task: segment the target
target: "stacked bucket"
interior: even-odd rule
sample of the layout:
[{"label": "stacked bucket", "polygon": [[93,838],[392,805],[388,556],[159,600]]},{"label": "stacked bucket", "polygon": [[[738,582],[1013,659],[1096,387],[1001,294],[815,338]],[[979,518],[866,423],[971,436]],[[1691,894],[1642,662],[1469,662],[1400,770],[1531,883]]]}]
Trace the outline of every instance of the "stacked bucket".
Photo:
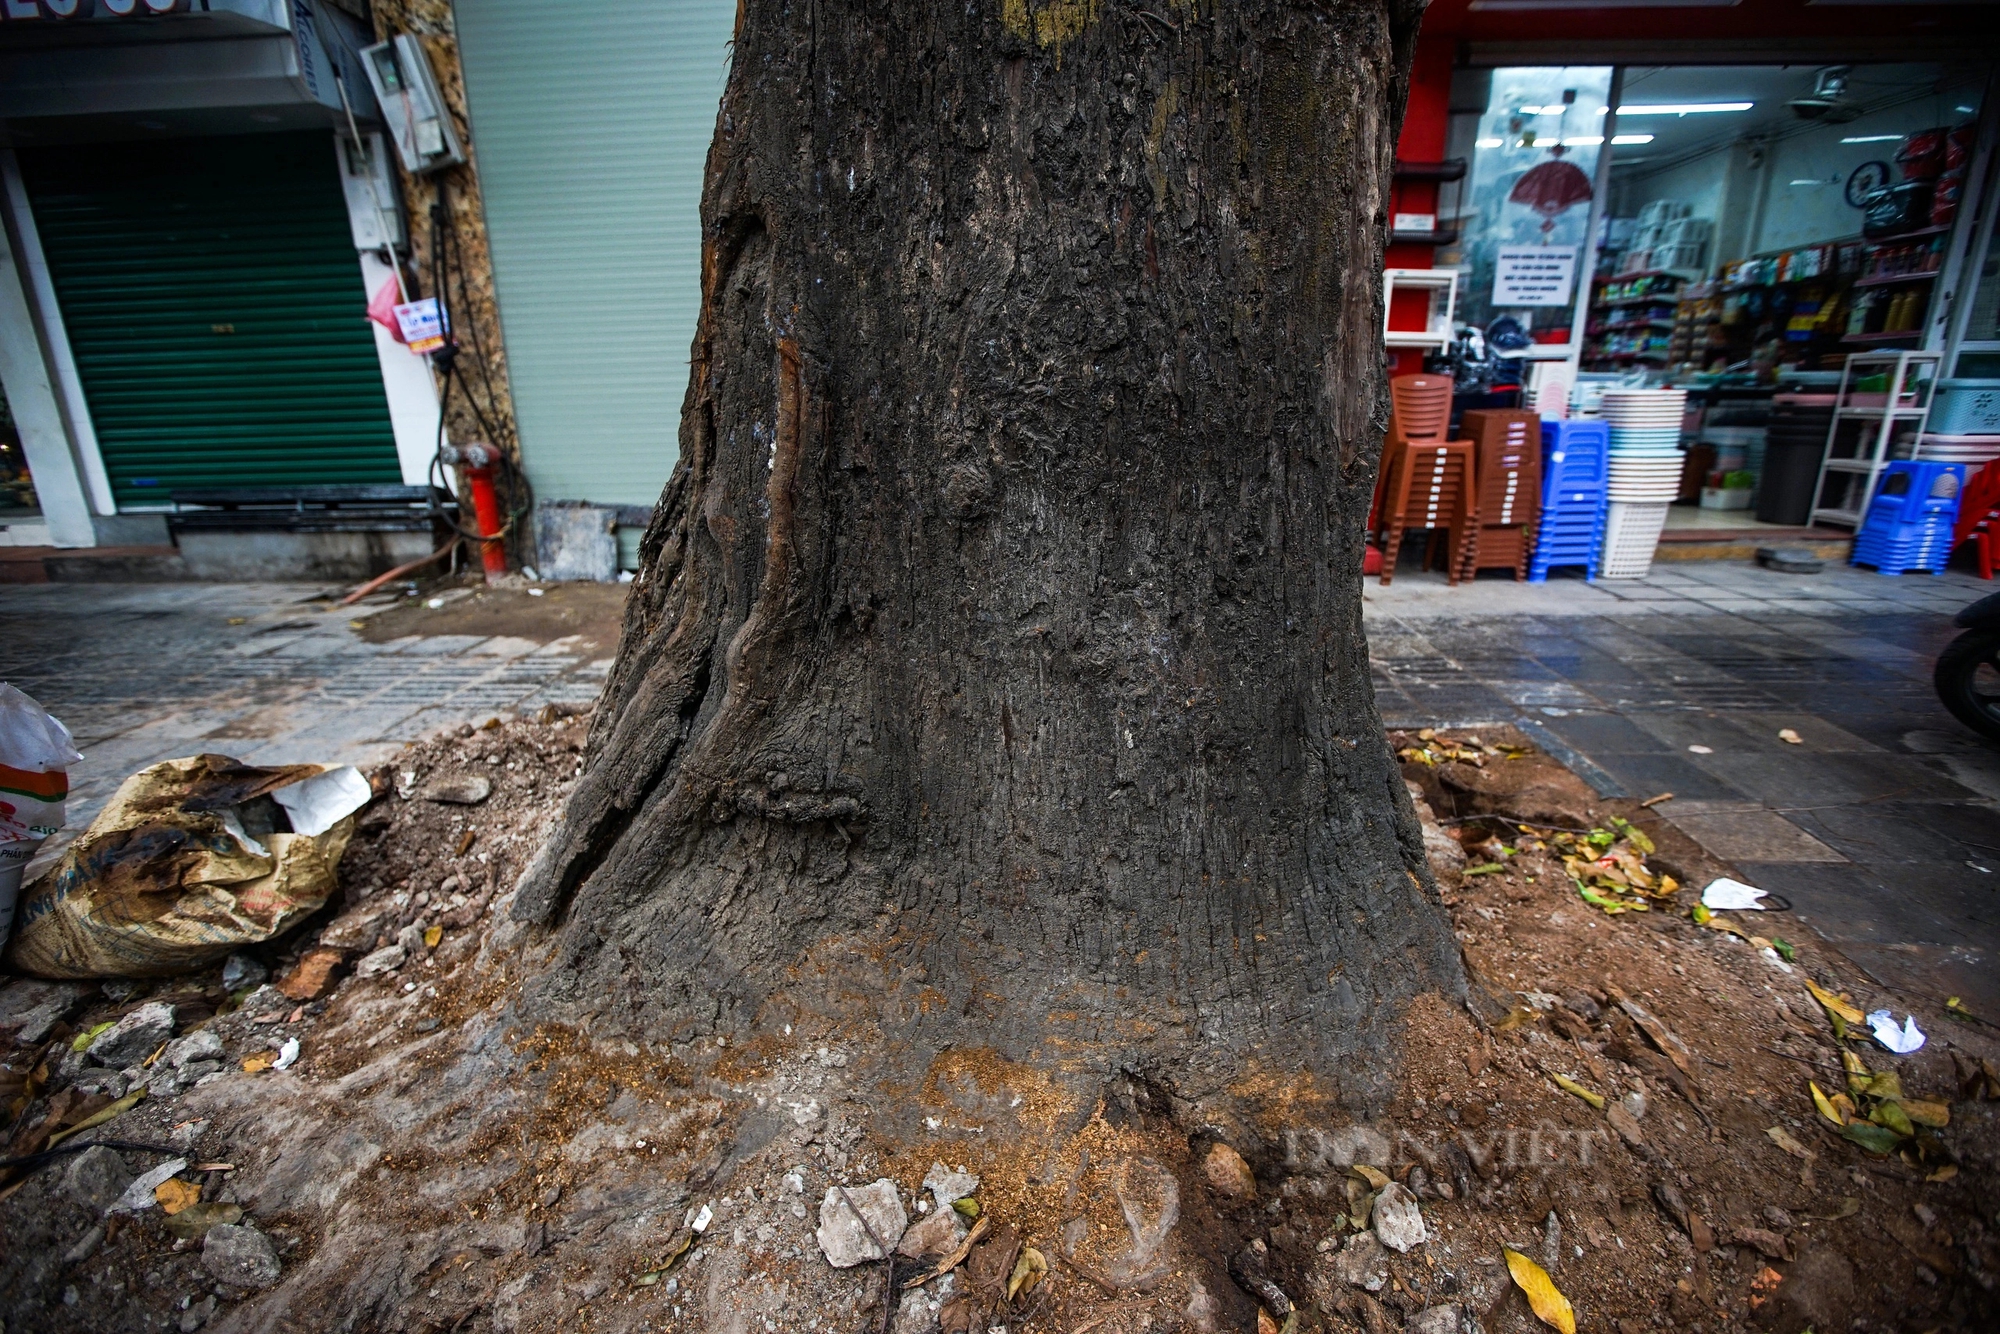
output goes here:
[{"label": "stacked bucket", "polygon": [[1595,578],[1605,525],[1608,433],[1605,423],[1597,420],[1570,419],[1541,421],[1542,463],[1541,507],[1535,545],[1528,572],[1529,582],[1545,582],[1552,567],[1584,566],[1586,579]]},{"label": "stacked bucket", "polygon": [[1936,574],[1942,570],[1954,544],[1954,530],[1964,483],[1965,465],[1957,463],[1898,461],[1889,464],[1878,481],[1877,488],[1856,539],[1852,557],[1853,564],[1873,566],[1883,575],[1898,575],[1913,569]]},{"label": "stacked bucket", "polygon": [[1642,578],[1648,573],[1670,506],[1677,496],[1684,459],[1679,445],[1686,404],[1686,390],[1642,389],[1606,390],[1601,401],[1602,417],[1609,429],[1606,520],[1598,572],[1604,578]]}]

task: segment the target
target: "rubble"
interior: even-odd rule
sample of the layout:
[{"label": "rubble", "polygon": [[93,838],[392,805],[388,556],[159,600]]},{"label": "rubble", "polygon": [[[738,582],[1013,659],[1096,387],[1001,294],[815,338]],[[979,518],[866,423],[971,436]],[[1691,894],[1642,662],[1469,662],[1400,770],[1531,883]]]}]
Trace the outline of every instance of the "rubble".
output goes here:
[{"label": "rubble", "polygon": [[86,1050],[87,1057],[101,1065],[113,1068],[124,1068],[149,1057],[167,1043],[174,1033],[176,1018],[175,1007],[161,1002],[149,1002],[134,1009],[90,1042]]},{"label": "rubble", "polygon": [[202,1265],[221,1282],[241,1288],[260,1290],[273,1286],[282,1275],[282,1266],[268,1237],[256,1229],[243,1225],[221,1224],[209,1228],[202,1243]]},{"label": "rubble", "polygon": [[907,1217],[895,1182],[884,1177],[868,1184],[849,1187],[838,1185],[829,1186],[821,1204],[815,1237],[828,1262],[836,1268],[848,1268],[866,1261],[884,1258],[899,1244],[907,1225]]},{"label": "rubble", "polygon": [[1249,1199],[1256,1195],[1256,1181],[1253,1171],[1241,1154],[1227,1144],[1218,1141],[1211,1146],[1203,1161],[1203,1173],[1211,1186],[1225,1196],[1237,1199]]},{"label": "rubble", "polygon": [[1399,1253],[1406,1253],[1427,1241],[1429,1237],[1417,1200],[1405,1186],[1392,1181],[1378,1192],[1373,1212],[1373,1228],[1376,1236],[1384,1246]]}]

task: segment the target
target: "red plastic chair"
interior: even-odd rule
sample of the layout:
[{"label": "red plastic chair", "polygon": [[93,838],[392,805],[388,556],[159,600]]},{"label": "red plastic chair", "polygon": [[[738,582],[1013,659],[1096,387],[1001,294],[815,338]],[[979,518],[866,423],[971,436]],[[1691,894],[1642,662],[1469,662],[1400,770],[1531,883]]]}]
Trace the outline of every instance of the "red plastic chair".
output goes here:
[{"label": "red plastic chair", "polygon": [[1444,529],[1449,549],[1444,562],[1449,584],[1456,584],[1469,554],[1466,546],[1477,537],[1476,450],[1472,440],[1447,440],[1453,379],[1430,374],[1393,377],[1390,383],[1392,406],[1387,439],[1379,510],[1383,529],[1381,584],[1391,584],[1405,528]]},{"label": "red plastic chair", "polygon": [[1529,536],[1537,524],[1541,491],[1540,417],[1535,411],[1517,410],[1472,410],[1465,414],[1462,430],[1475,444],[1478,474],[1477,515],[1469,540],[1454,545],[1467,552],[1461,577],[1470,581],[1481,568],[1511,568],[1518,581],[1525,580],[1533,543]]}]

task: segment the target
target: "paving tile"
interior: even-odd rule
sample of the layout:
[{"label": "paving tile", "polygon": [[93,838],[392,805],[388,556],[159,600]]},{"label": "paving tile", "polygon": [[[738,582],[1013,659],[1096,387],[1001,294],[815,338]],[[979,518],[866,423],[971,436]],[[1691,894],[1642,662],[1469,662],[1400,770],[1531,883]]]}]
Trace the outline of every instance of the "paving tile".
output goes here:
[{"label": "paving tile", "polygon": [[1721,777],[1708,773],[1688,762],[1685,757],[1669,753],[1623,753],[1591,751],[1589,757],[1618,780],[1627,793],[1641,799],[1665,792],[1675,793],[1676,798],[1694,801],[1711,800],[1739,803],[1746,799],[1746,794]]},{"label": "paving tile", "polygon": [[1628,718],[1609,713],[1577,713],[1560,717],[1546,718],[1542,724],[1577,750],[1591,754],[1610,753],[1625,754],[1665,752],[1668,748],[1666,743]]},{"label": "paving tile", "polygon": [[1722,801],[1677,799],[1661,807],[1662,814],[1717,858],[1734,863],[1844,863],[1849,860],[1781,815],[1770,810]]}]

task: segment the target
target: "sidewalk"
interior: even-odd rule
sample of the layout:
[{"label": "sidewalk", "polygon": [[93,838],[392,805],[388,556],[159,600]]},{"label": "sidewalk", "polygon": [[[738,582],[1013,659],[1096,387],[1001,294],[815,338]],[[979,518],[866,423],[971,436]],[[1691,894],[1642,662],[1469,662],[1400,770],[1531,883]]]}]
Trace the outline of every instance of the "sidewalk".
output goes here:
[{"label": "sidewalk", "polygon": [[257,763],[377,763],[429,731],[506,712],[529,713],[547,702],[588,703],[597,696],[615,644],[589,645],[576,635],[544,642],[513,636],[412,635],[381,645],[364,641],[354,625],[401,603],[394,590],[360,607],[333,609],[326,597],[346,590],[299,584],[181,584],[50,584],[0,587],[0,677],[28,693],[70,728],[85,759],[72,772],[69,829],[82,829],[123,777],[161,760],[207,751]]},{"label": "sidewalk", "polygon": [[[1449,589],[1441,574],[1399,575],[1389,588],[1366,582],[1364,611],[1379,704],[1388,725],[1514,723],[1607,796],[1675,795],[1657,809],[1752,883],[1792,899],[1797,916],[1883,984],[1917,995],[1962,995],[1975,1010],[2000,1015],[2000,982],[1993,970],[2000,924],[2000,751],[1963,728],[1938,704],[1929,681],[1934,654],[1956,634],[1949,616],[1995,587],[1959,573],[1891,578],[1834,564],[1815,576],[1782,575],[1735,561],[1655,565],[1648,580],[1526,584],[1489,580]],[[1789,727],[1804,744],[1778,739]]]}]

